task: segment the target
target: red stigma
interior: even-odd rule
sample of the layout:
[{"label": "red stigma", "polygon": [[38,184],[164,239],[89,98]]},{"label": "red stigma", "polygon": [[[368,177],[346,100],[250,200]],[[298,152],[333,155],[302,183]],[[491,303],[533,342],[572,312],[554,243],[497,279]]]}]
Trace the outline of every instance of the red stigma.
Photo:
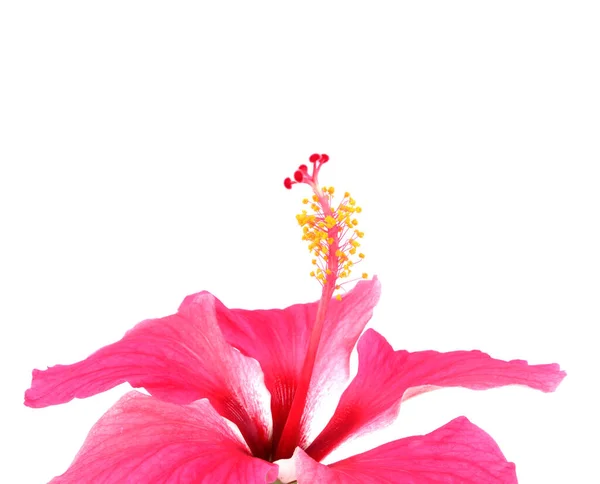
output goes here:
[{"label": "red stigma", "polygon": [[329,156],[325,154],[315,154],[310,155],[309,160],[313,165],[310,171],[307,165],[303,164],[299,165],[298,169],[294,172],[293,177],[289,177],[284,180],[284,187],[290,190],[294,184],[300,183],[304,183],[309,185],[315,189],[318,187],[318,174],[321,166],[329,160]]}]

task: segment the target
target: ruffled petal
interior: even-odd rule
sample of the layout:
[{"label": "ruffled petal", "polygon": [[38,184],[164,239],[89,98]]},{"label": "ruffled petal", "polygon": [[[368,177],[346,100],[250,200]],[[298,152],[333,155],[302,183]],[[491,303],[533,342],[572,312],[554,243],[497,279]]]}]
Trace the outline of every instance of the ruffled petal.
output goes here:
[{"label": "ruffled petal", "polygon": [[[298,304],[285,309],[257,310],[227,309],[222,303],[217,303],[217,317],[227,341],[243,353],[259,361],[264,372],[266,385],[272,396],[273,432],[276,446],[293,400],[306,354],[318,307],[318,302],[307,304]],[[349,377],[349,358],[358,338],[371,317],[380,295],[380,282],[375,278],[368,281],[361,281],[339,301],[335,299],[331,300],[319,347],[307,400],[306,419],[303,423],[303,443],[307,440],[310,415],[320,410],[319,403],[336,402]]]},{"label": "ruffled petal", "polygon": [[258,362],[241,354],[226,342],[217,323],[214,297],[205,292],[185,299],[177,314],[163,318],[145,321],[135,326],[120,341],[102,348],[81,362],[69,365],[57,365],[44,371],[34,370],[31,388],[25,392],[25,404],[31,407],[42,407],[67,402],[74,398],[84,398],[107,390],[126,381],[134,387],[143,387],[151,394],[166,401],[183,404],[207,397],[218,412],[237,424],[256,456],[267,455],[271,431],[270,400]]},{"label": "ruffled petal", "polygon": [[491,437],[464,417],[460,417],[427,435],[410,437],[391,442],[366,452],[329,465],[320,464],[300,449],[296,450],[294,457],[296,470],[299,484],[325,483],[332,484],[379,484],[384,483],[397,484],[464,483],[479,484],[517,484],[515,465],[507,461],[497,445]]},{"label": "ruffled petal", "polygon": [[358,373],[342,396],[334,415],[323,431],[306,451],[317,460],[321,460],[344,441],[363,432],[368,425],[369,430],[385,425],[397,417],[400,403],[404,396],[413,396],[424,391],[442,387],[463,387],[480,390],[515,384],[524,385],[547,392],[554,390],[565,376],[557,364],[529,365],[523,360],[504,361],[495,359],[479,351],[459,351],[444,353],[433,351],[409,352],[401,350],[394,351],[385,338],[370,328],[361,338],[358,344],[359,362]]},{"label": "ruffled petal", "polygon": [[248,448],[205,399],[186,405],[179,405],[165,402],[137,392],[130,392],[123,397],[92,428],[80,451],[67,471],[62,475],[53,479],[50,484],[70,484],[93,483],[114,484],[131,483],[176,484],[186,482],[213,484],[236,482],[261,484],[277,479],[277,465],[252,457]]}]

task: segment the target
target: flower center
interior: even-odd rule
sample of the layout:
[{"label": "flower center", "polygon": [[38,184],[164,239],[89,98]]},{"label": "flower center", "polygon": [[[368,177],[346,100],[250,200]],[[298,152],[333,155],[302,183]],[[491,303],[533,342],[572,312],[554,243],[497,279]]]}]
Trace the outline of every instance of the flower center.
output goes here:
[{"label": "flower center", "polygon": [[[365,234],[355,227],[359,224],[355,216],[362,211],[347,191],[338,206],[333,209],[333,196],[335,192],[334,187],[319,187],[318,176],[320,169],[330,158],[326,155],[312,154],[309,159],[313,167],[310,174],[307,165],[300,165],[293,178],[284,179],[284,186],[290,190],[294,184],[307,184],[313,189],[312,201],[306,198],[302,201],[311,211],[303,210],[296,218],[303,231],[302,239],[308,242],[314,268],[310,275],[322,285],[322,292],[306,355],[286,422],[280,437],[274,437],[275,459],[283,459],[291,457],[296,447],[301,444],[303,428],[303,417],[314,366],[329,303],[335,292],[343,289],[343,285],[353,281],[349,280],[339,283],[339,280],[348,278],[352,272],[352,268],[365,257],[362,253],[357,253],[360,238]],[[338,291],[336,298],[341,300],[342,296]],[[368,275],[363,272],[362,277],[366,279]]]}]

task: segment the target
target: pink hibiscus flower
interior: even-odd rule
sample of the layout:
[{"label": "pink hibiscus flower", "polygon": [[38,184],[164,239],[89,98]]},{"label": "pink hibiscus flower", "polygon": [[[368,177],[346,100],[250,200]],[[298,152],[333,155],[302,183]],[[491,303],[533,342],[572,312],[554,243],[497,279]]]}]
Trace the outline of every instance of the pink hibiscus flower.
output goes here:
[{"label": "pink hibiscus flower", "polygon": [[[304,199],[307,208],[297,218],[314,259],[312,275],[323,287],[320,301],[294,305],[285,309],[257,310],[230,309],[207,291],[186,297],[175,315],[140,322],[119,341],[102,348],[81,362],[51,367],[44,371],[34,370],[31,388],[25,392],[25,405],[43,407],[97,394],[125,382],[144,389],[151,395],[133,391],[125,395],[96,423],[68,470],[51,483],[269,483],[276,482],[321,483],[517,483],[514,464],[508,463],[493,439],[463,416],[426,435],[403,438],[329,465],[319,463],[343,442],[394,421],[402,401],[441,387],[463,387],[479,390],[519,383],[546,392],[553,391],[565,376],[556,364],[530,366],[524,360],[500,361],[478,351],[420,352],[394,351],[383,336],[371,329],[363,332],[379,299],[380,284],[376,277],[369,280],[367,274],[347,293],[344,286],[364,255],[358,252],[362,235],[355,217],[361,210],[347,192],[336,208],[332,205],[334,189],[318,186],[318,171],[328,160],[327,155],[311,155],[312,171],[304,164],[285,183],[286,187],[305,182],[315,191],[312,200]],[[340,399],[332,417],[321,432],[315,432],[313,420],[333,398]],[[350,355],[356,344],[359,357],[358,374],[348,384]]]}]

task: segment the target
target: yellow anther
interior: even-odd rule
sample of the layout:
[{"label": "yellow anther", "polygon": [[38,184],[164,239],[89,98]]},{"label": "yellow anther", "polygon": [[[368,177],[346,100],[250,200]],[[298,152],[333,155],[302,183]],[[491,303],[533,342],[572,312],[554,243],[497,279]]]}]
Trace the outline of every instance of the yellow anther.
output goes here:
[{"label": "yellow anther", "polygon": [[325,217],[325,222],[328,229],[329,229],[333,228],[336,224],[337,223],[335,219],[332,217],[328,215],[329,216]]},{"label": "yellow anther", "polygon": [[363,279],[367,279],[368,278],[368,274],[367,273],[363,273],[362,276]]},{"label": "yellow anther", "polygon": [[[361,244],[357,241],[365,234],[355,228],[360,221],[353,214],[361,212],[361,208],[356,206],[356,201],[351,197],[349,192],[344,192],[344,197],[337,207],[333,203],[334,187],[321,187],[312,196],[312,200],[305,197],[302,201],[312,213],[303,210],[295,217],[302,228],[302,239],[308,241],[308,249],[312,256],[311,263],[315,270],[310,273],[311,277],[316,278],[321,285],[333,284],[336,279],[344,279],[350,277],[352,265],[365,257],[363,253],[359,254],[357,249]],[[366,272],[363,277],[368,278]],[[336,290],[340,289],[338,284]]]},{"label": "yellow anther", "polygon": [[336,297],[337,300],[340,301],[342,300],[342,298],[341,294],[337,294]]}]

